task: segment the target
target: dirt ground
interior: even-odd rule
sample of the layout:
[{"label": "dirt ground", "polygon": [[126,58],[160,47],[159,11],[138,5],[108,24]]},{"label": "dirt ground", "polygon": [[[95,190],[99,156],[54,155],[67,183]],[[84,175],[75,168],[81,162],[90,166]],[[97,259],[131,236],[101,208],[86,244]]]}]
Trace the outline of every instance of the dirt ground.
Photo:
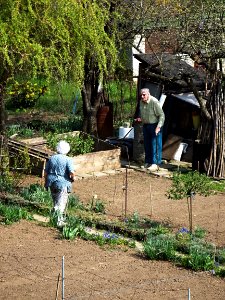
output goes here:
[{"label": "dirt ground", "polygon": [[[63,256],[64,258],[65,286],[64,291],[64,299],[92,299],[96,300],[107,299],[133,299],[172,300],[176,299],[225,300],[225,280],[215,277],[209,272],[194,272],[177,267],[168,262],[146,260],[136,249],[127,251],[103,249],[94,243],[78,239],[73,241],[61,240],[57,230],[42,226],[34,222],[22,221],[10,226],[0,225],[0,300],[24,300],[28,299],[41,300],[57,299],[56,294],[58,277],[61,272]],[[168,222],[176,230],[182,227],[188,227],[188,216],[186,200],[175,201],[168,199],[165,194],[172,182],[168,179],[155,177],[139,172],[131,170],[127,177],[127,215],[131,215],[135,212],[142,216],[151,216],[154,220]],[[88,202],[94,194],[105,203],[107,212],[111,217],[124,215],[126,194],[123,188],[126,183],[125,172],[120,174],[74,181],[73,185],[74,191],[79,196],[81,201]],[[194,217],[193,226],[199,226],[207,230],[207,239],[219,246],[225,246],[225,196],[220,194],[204,198],[197,195],[194,201],[193,210]],[[58,299],[62,299],[62,286],[60,277],[58,293]],[[31,177],[26,182],[42,182],[41,178]],[[190,289],[190,299],[188,295],[188,289]]]}]

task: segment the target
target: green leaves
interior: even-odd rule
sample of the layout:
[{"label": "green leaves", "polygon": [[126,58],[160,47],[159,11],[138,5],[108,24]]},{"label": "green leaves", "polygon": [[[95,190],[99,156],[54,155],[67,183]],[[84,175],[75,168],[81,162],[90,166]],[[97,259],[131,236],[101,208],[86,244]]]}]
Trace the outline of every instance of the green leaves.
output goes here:
[{"label": "green leaves", "polygon": [[170,260],[175,257],[175,241],[174,237],[170,237],[167,235],[160,235],[156,237],[152,237],[145,242],[144,243],[144,251],[146,255],[149,259],[153,259]]},{"label": "green leaves", "polygon": [[46,137],[48,146],[54,151],[58,142],[63,139],[69,143],[71,149],[69,155],[71,156],[88,153],[92,151],[93,149],[94,144],[94,140],[89,135],[85,136],[81,134],[75,136],[68,134],[60,135],[49,133]]},{"label": "green leaves", "polygon": [[108,33],[105,28],[110,16],[110,9],[109,5],[103,5],[97,1],[88,1],[84,0],[78,1],[71,0],[61,1],[44,0],[40,1],[31,0],[24,2],[23,0],[13,1],[2,1],[0,13],[0,29],[1,37],[0,46],[1,68],[5,67],[10,72],[10,76],[26,71],[26,75],[35,76],[42,74],[47,77],[57,79],[67,78],[74,79],[81,84],[84,74],[84,62],[87,57],[96,61],[101,72],[108,72],[107,62],[109,57],[111,67],[115,64],[117,52],[113,35]]},{"label": "green leaves", "polygon": [[8,94],[11,97],[10,102],[10,108],[23,109],[34,107],[38,99],[43,95],[44,95],[47,89],[45,85],[41,87],[36,84],[38,83],[33,83],[29,81],[28,81],[20,83],[16,82],[12,85],[12,86]]},{"label": "green leaves", "polygon": [[190,195],[199,194],[204,196],[208,196],[213,193],[212,192],[211,187],[211,180],[204,174],[200,174],[199,172],[195,171],[193,172],[189,172],[185,174],[178,173],[174,173],[172,179],[172,185],[171,187],[166,194],[169,199],[172,199],[177,200],[185,198],[192,196]]},{"label": "green leaves", "polygon": [[7,205],[0,203],[0,216],[2,216],[1,221],[3,223],[7,225],[11,224],[18,221],[22,219],[27,219],[31,218],[31,217],[27,211],[27,210],[20,207],[16,205]]}]

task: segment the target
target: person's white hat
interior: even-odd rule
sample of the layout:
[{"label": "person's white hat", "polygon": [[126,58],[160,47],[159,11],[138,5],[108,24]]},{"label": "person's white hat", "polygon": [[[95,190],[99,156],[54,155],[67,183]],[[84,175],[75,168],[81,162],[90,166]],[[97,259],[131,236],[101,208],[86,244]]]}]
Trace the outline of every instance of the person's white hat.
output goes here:
[{"label": "person's white hat", "polygon": [[69,143],[65,142],[67,141],[62,140],[60,141],[59,141],[56,148],[57,152],[57,153],[62,154],[66,154],[70,151],[70,147]]}]

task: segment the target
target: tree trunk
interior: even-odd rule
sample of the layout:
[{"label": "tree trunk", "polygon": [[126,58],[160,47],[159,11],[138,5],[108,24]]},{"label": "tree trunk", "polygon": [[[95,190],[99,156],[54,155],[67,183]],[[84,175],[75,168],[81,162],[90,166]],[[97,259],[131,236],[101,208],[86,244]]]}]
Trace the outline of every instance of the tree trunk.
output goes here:
[{"label": "tree trunk", "polygon": [[0,134],[4,135],[5,134],[6,126],[6,122],[5,118],[6,114],[4,98],[5,90],[5,88],[3,84],[0,84]]},{"label": "tree trunk", "polygon": [[85,113],[84,114],[83,124],[82,129],[84,132],[92,134],[96,136],[97,136],[97,119],[96,117],[97,113],[97,109],[91,108],[90,109],[90,110]]},{"label": "tree trunk", "polygon": [[6,114],[4,98],[5,92],[5,86],[2,84],[0,84],[0,174],[1,176],[5,174],[6,174],[6,169],[8,166],[8,157],[7,152],[8,154],[7,147],[7,139],[5,134],[6,132]]},{"label": "tree trunk", "polygon": [[85,66],[85,75],[84,84],[81,92],[82,96],[83,104],[83,131],[90,134],[97,135],[97,112],[100,105],[100,102],[103,97],[103,89],[101,88],[100,77],[100,71],[95,62],[93,58],[89,60],[87,58]]}]

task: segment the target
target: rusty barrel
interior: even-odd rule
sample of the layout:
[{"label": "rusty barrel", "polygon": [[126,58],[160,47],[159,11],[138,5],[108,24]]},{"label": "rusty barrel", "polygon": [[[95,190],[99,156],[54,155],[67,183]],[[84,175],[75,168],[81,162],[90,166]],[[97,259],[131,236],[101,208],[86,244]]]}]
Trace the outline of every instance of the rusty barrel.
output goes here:
[{"label": "rusty barrel", "polygon": [[104,139],[108,137],[112,137],[113,135],[113,107],[112,103],[110,103],[108,104],[103,106],[98,109],[97,116],[97,125],[98,137]]}]

